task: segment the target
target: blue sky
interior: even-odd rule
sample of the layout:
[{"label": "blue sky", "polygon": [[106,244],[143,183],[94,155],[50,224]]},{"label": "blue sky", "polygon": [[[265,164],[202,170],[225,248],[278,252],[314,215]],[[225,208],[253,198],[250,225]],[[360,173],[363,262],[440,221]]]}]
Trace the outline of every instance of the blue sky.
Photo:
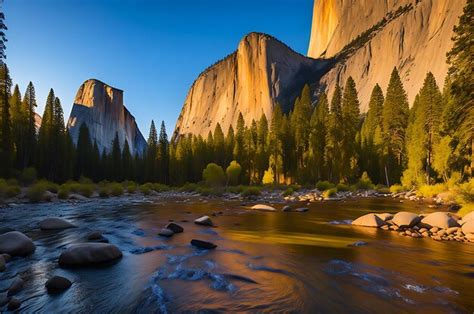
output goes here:
[{"label": "blue sky", "polygon": [[47,93],[51,87],[62,101],[67,121],[77,89],[88,78],[97,78],[110,85],[124,90],[124,103],[136,118],[142,133],[147,137],[151,120],[165,121],[169,135],[173,132],[176,121],[188,90],[194,80],[203,69],[235,50],[241,38],[246,34],[253,31],[268,33],[278,38],[300,53],[306,54],[309,40],[312,14],[312,0],[241,0],[237,1],[223,0],[95,0],[5,0],[3,5],[8,28],[7,60],[14,82],[19,84],[22,93],[30,80],[35,86],[39,104],[38,112],[42,114]]}]

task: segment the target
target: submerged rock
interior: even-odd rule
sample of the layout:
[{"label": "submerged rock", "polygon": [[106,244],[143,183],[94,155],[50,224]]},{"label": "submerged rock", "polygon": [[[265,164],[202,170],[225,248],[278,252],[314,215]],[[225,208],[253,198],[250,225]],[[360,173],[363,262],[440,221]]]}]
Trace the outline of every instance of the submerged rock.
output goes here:
[{"label": "submerged rock", "polygon": [[430,214],[422,219],[421,222],[424,226],[428,228],[437,227],[442,229],[446,229],[454,227],[458,227],[459,225],[456,220],[447,213],[445,212],[436,212],[431,214]]},{"label": "submerged rock", "polygon": [[22,290],[24,286],[24,280],[20,278],[15,278],[11,284],[8,290],[8,296],[12,296],[16,294]]},{"label": "submerged rock", "polygon": [[350,247],[359,247],[366,246],[367,244],[367,242],[361,241],[357,241],[353,243],[348,245]]},{"label": "submerged rock", "polygon": [[283,212],[286,212],[291,211],[291,206],[287,205],[285,205],[282,209]]},{"label": "submerged rock", "polygon": [[305,207],[301,207],[303,208],[298,208],[294,210],[297,212],[305,212],[309,211],[309,208]]},{"label": "submerged rock", "polygon": [[409,212],[400,212],[396,214],[395,214],[392,220],[394,224],[398,226],[399,227],[408,227],[410,228],[420,222],[421,218],[417,215],[413,213]]},{"label": "submerged rock", "polygon": [[165,228],[171,230],[175,233],[182,233],[184,230],[184,228],[178,224],[173,222],[166,224]]},{"label": "submerged rock", "polygon": [[8,304],[7,308],[9,311],[13,311],[19,309],[21,305],[21,301],[19,299],[15,298],[11,298]]},{"label": "submerged rock", "polygon": [[194,221],[195,224],[206,226],[213,226],[213,223],[209,216],[202,216]]},{"label": "submerged rock", "polygon": [[0,253],[6,253],[12,256],[26,256],[31,254],[35,251],[36,247],[32,240],[28,237],[22,233],[17,231],[12,231],[0,235]]},{"label": "submerged rock", "polygon": [[6,293],[0,293],[0,307],[2,307],[7,304],[8,304],[8,303],[10,299],[7,295]]},{"label": "submerged rock", "polygon": [[195,246],[199,248],[206,249],[214,249],[218,246],[213,243],[201,240],[196,239],[192,239],[191,241],[191,245]]},{"label": "submerged rock", "polygon": [[78,266],[91,266],[109,263],[114,261],[122,257],[122,253],[115,245],[103,243],[82,243],[80,244],[75,244],[71,246],[62,253],[59,258],[59,264],[62,266],[69,266],[73,267]]},{"label": "submerged rock", "polygon": [[66,278],[59,276],[55,276],[51,278],[45,283],[45,286],[49,293],[61,292],[69,288],[72,284],[70,280]]},{"label": "submerged rock", "polygon": [[376,215],[371,213],[372,214],[367,214],[358,218],[352,222],[352,225],[358,226],[369,227],[375,227],[377,228],[382,226],[386,223],[380,218]]},{"label": "submerged rock", "polygon": [[108,239],[104,237],[100,231],[94,231],[90,233],[86,236],[87,241],[96,242],[108,243],[109,241]]},{"label": "submerged rock", "polygon": [[251,209],[265,211],[275,211],[277,210],[273,207],[268,205],[262,204],[257,204],[253,206],[252,205]]},{"label": "submerged rock", "polygon": [[168,237],[170,237],[174,235],[174,232],[171,230],[167,228],[163,228],[163,230],[162,228],[158,234],[161,236]]},{"label": "submerged rock", "polygon": [[75,228],[76,226],[70,223],[69,222],[59,218],[49,218],[45,219],[39,223],[39,226],[41,230],[59,230],[71,228]]}]

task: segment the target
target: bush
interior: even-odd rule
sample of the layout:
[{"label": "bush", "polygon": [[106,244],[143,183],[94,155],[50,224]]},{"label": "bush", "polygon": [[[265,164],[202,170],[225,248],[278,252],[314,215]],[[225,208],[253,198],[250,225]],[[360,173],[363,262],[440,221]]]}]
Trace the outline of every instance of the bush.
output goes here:
[{"label": "bush", "polygon": [[38,184],[43,185],[46,190],[51,192],[53,193],[57,193],[59,188],[58,184],[56,184],[52,182],[46,180],[42,180],[37,183]]},{"label": "bush", "polygon": [[225,175],[223,169],[218,165],[214,163],[209,163],[203,171],[203,178],[208,185],[211,186],[221,186],[224,184],[225,180]]},{"label": "bush", "polygon": [[111,183],[109,186],[110,194],[114,196],[119,196],[123,195],[124,191],[124,190],[123,186],[119,183]]},{"label": "bush", "polygon": [[457,189],[460,196],[462,202],[470,203],[470,202],[474,203],[474,178],[471,178],[469,181],[459,185]]},{"label": "bush", "polygon": [[67,199],[69,197],[70,191],[69,187],[66,185],[64,184],[60,186],[58,192],[58,198],[63,199]]},{"label": "bush", "polygon": [[141,192],[145,195],[149,195],[151,191],[151,184],[145,184],[141,185],[139,189],[140,189],[140,193]]},{"label": "bush", "polygon": [[260,188],[259,188],[255,186],[244,187],[241,193],[242,196],[244,197],[255,196],[259,196],[261,193]]},{"label": "bush", "polygon": [[180,188],[179,189],[180,192],[194,192],[199,188],[198,184],[192,183],[186,183]]},{"label": "bush", "polygon": [[127,186],[126,189],[127,187],[127,192],[131,194],[134,194],[137,190],[137,184],[134,182],[130,182],[130,184],[129,182]]},{"label": "bush", "polygon": [[286,189],[282,194],[283,197],[289,196],[293,194],[294,192],[294,190],[293,189],[289,187],[289,188]]},{"label": "bush", "polygon": [[110,195],[110,193],[108,185],[101,185],[99,188],[99,196],[102,198],[108,198]]},{"label": "bush", "polygon": [[226,188],[226,191],[229,193],[238,194],[242,193],[242,192],[244,189],[244,187],[240,185],[238,186],[230,186]]},{"label": "bush", "polygon": [[320,181],[316,183],[316,188],[320,191],[325,191],[331,189],[335,187],[331,182],[327,181]]},{"label": "bush", "polygon": [[268,170],[265,170],[264,175],[262,179],[262,184],[266,185],[270,185],[274,184],[274,173],[272,168],[270,167],[269,166]]},{"label": "bush", "polygon": [[434,185],[423,185],[419,187],[417,191],[417,195],[422,196],[427,198],[431,198],[447,190],[446,186],[443,184],[436,184]]},{"label": "bush", "polygon": [[240,175],[242,169],[240,165],[237,161],[233,160],[226,169],[226,173],[227,179],[228,184],[233,185],[234,185],[238,184]]},{"label": "bush", "polygon": [[456,213],[462,217],[463,217],[471,212],[473,212],[474,210],[474,203],[466,203],[461,205],[461,209]]},{"label": "bush", "polygon": [[375,190],[379,193],[386,194],[390,194],[391,191],[390,190],[387,186],[380,184],[379,184],[375,186]]},{"label": "bush", "polygon": [[337,191],[343,192],[350,191],[350,186],[347,185],[343,183],[338,183],[336,187]]},{"label": "bush", "polygon": [[406,190],[405,189],[403,186],[399,184],[394,184],[396,185],[392,185],[389,189],[390,192],[394,194],[400,193]]},{"label": "bush", "polygon": [[364,172],[361,177],[356,184],[356,188],[359,190],[369,190],[374,189],[374,185],[371,180],[367,173],[368,172]]},{"label": "bush", "polygon": [[79,188],[78,193],[82,195],[82,196],[89,197],[87,198],[91,197],[95,190],[95,188],[93,184],[87,183],[83,183],[79,185]]},{"label": "bush", "polygon": [[44,195],[47,190],[47,186],[48,185],[43,182],[39,182],[29,187],[27,191],[27,197],[31,202],[36,203],[40,202],[44,197]]},{"label": "bush", "polygon": [[335,196],[337,193],[337,189],[335,188],[331,188],[329,189],[328,189],[323,192],[323,196],[325,199]]},{"label": "bush", "polygon": [[28,186],[36,182],[37,178],[37,172],[35,168],[29,167],[31,168],[27,168],[23,169],[23,170],[19,176],[19,180],[23,185]]},{"label": "bush", "polygon": [[16,196],[20,194],[21,192],[20,186],[15,182],[11,182],[10,179],[8,182],[3,179],[0,179],[0,199],[7,198],[11,198]]},{"label": "bush", "polygon": [[223,193],[222,188],[216,187],[199,187],[197,191],[197,192],[203,196],[222,196]]},{"label": "bush", "polygon": [[158,183],[155,183],[151,185],[152,190],[153,190],[159,193],[161,192],[165,192],[170,190],[170,187],[166,185]]}]

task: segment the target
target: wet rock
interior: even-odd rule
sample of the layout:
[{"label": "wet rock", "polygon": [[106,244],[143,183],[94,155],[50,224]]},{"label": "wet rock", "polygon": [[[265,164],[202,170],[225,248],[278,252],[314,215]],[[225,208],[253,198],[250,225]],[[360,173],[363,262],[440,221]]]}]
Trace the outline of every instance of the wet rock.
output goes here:
[{"label": "wet rock", "polygon": [[390,227],[388,225],[384,225],[380,227],[382,230],[386,230],[386,231],[390,230]]},{"label": "wet rock", "polygon": [[11,284],[8,290],[8,296],[12,296],[16,294],[22,290],[24,286],[24,280],[20,278],[15,278]]},{"label": "wet rock", "polygon": [[0,272],[2,272],[6,270],[6,262],[4,257],[2,256],[4,255],[0,255]]},{"label": "wet rock", "polygon": [[161,236],[168,237],[172,237],[174,234],[175,233],[171,230],[167,228],[163,228],[163,230],[162,228],[158,234]]},{"label": "wet rock", "polygon": [[431,227],[437,227],[442,229],[446,229],[459,226],[456,220],[447,213],[445,212],[436,212],[431,214],[430,214],[425,217],[420,221],[425,225]]},{"label": "wet rock", "polygon": [[468,222],[466,221],[474,220],[474,211],[471,212],[462,217],[463,222]]},{"label": "wet rock", "polygon": [[451,204],[450,206],[449,204],[448,210],[452,212],[456,212],[460,210],[461,206],[457,204]]},{"label": "wet rock", "polygon": [[283,212],[287,212],[291,211],[291,206],[287,205],[285,205],[282,209]]},{"label": "wet rock", "polygon": [[50,191],[45,191],[42,197],[42,200],[48,202],[52,201],[53,198],[56,197],[56,194],[55,194]]},{"label": "wet rock", "polygon": [[253,206],[252,205],[251,209],[265,211],[275,211],[277,210],[273,207],[268,205],[262,204],[257,204]]},{"label": "wet rock", "polygon": [[297,212],[305,212],[309,211],[309,208],[305,207],[301,207],[303,208],[298,208],[294,210]]},{"label": "wet rock", "polygon": [[202,216],[194,221],[195,224],[206,226],[213,226],[213,223],[209,216]]},{"label": "wet rock", "polygon": [[15,231],[15,230],[9,227],[0,227],[0,235],[5,233]]},{"label": "wet rock", "polygon": [[385,223],[384,221],[374,214],[367,214],[358,218],[352,222],[352,225],[358,226],[369,227],[375,227],[377,228],[382,226],[386,224]]},{"label": "wet rock", "polygon": [[79,244],[75,244],[71,246],[62,253],[59,258],[59,263],[61,266],[72,267],[91,266],[110,263],[122,257],[122,253],[115,245],[103,243],[83,243]]},{"label": "wet rock", "polygon": [[63,291],[69,288],[72,284],[70,280],[64,277],[59,276],[55,276],[51,278],[45,283],[45,286],[49,293],[55,293]]},{"label": "wet rock", "polygon": [[164,227],[166,228],[173,231],[175,233],[182,233],[184,230],[184,228],[178,224],[173,222],[172,222],[168,224]]},{"label": "wet rock", "polygon": [[8,303],[10,299],[7,295],[6,293],[0,293],[0,307],[2,307]]},{"label": "wet rock", "polygon": [[21,301],[19,299],[15,298],[11,298],[8,304],[7,309],[10,311],[14,311],[20,308],[21,304]]},{"label": "wet rock", "polygon": [[0,253],[6,253],[12,256],[25,256],[29,255],[35,251],[36,247],[32,240],[28,237],[22,233],[17,231],[12,231],[0,235]]},{"label": "wet rock", "polygon": [[457,233],[457,231],[461,228],[457,227],[453,227],[449,228],[446,230],[447,234],[451,235],[452,234]]},{"label": "wet rock", "polygon": [[446,236],[446,230],[439,230],[437,233],[438,236],[443,237],[445,234]]},{"label": "wet rock", "polygon": [[407,212],[400,212],[396,214],[395,214],[392,220],[398,227],[406,227],[410,228],[417,224],[421,219],[419,216],[413,213]]},{"label": "wet rock", "polygon": [[71,200],[84,201],[88,200],[88,198],[82,195],[78,194],[70,194],[68,199]]},{"label": "wet rock", "polygon": [[383,213],[379,214],[374,214],[382,220],[386,222],[393,219],[393,215],[389,213]]},{"label": "wet rock", "polygon": [[474,234],[474,219],[466,222],[462,225],[462,232],[467,235],[467,234],[471,233]]},{"label": "wet rock", "polygon": [[357,241],[353,243],[348,245],[350,247],[360,247],[365,246],[369,243],[362,241]]},{"label": "wet rock", "polygon": [[39,226],[41,230],[59,230],[71,228],[75,228],[76,226],[70,223],[69,222],[59,218],[49,218],[45,219],[39,223]]},{"label": "wet rock", "polygon": [[214,249],[218,246],[214,244],[214,243],[201,240],[196,239],[192,239],[191,241],[191,245],[195,246],[199,248],[206,249]]},{"label": "wet rock", "polygon": [[6,263],[10,262],[12,257],[8,254],[6,253],[0,255],[4,256],[3,257],[5,261],[5,263]]},{"label": "wet rock", "polygon": [[108,243],[109,241],[108,239],[104,237],[100,231],[92,231],[94,232],[90,232],[86,237],[87,241],[95,242]]},{"label": "wet rock", "polygon": [[429,230],[431,233],[437,233],[440,229],[438,227],[434,227]]}]

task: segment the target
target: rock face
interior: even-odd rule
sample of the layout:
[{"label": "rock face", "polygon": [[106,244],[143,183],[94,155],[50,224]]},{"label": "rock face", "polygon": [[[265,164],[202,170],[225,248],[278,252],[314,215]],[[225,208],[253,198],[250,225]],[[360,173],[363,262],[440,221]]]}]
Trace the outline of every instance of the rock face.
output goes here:
[{"label": "rock face", "polygon": [[118,133],[120,143],[122,148],[126,139],[127,140],[132,154],[137,153],[141,155],[146,147],[146,142],[137,125],[135,119],[123,104],[123,91],[112,87],[94,79],[91,79],[84,82],[78,90],[68,122],[68,128],[74,142],[77,143],[80,128],[83,122],[87,125],[91,136],[91,140],[97,142],[100,152],[104,149],[108,152],[110,152],[116,132]]},{"label": "rock face", "polygon": [[274,107],[278,103],[283,107],[283,111],[288,111],[304,85],[309,80],[319,78],[323,73],[323,69],[328,62],[308,58],[293,51],[287,46],[269,35],[258,33],[250,33],[241,40],[236,51],[207,69],[194,82],[189,91],[176,125],[175,135],[192,133],[206,137],[209,131],[213,132],[218,122],[221,126],[222,130],[226,134],[230,125],[235,126],[241,112],[247,125],[253,120],[258,121],[263,113],[270,120]]},{"label": "rock face", "polygon": [[[458,19],[466,2],[465,0],[385,0],[381,1],[363,0],[357,1],[345,0],[314,1],[313,20],[308,56],[315,58],[332,58],[337,60],[332,69],[319,82],[331,95],[337,81],[343,86],[349,76],[353,77],[357,85],[362,111],[366,111],[373,86],[378,83],[386,90],[392,69],[398,67],[411,104],[422,85],[427,72],[431,71],[442,88],[447,71],[446,54],[452,47],[453,26],[458,23]],[[360,35],[358,43],[352,41]]]}]

